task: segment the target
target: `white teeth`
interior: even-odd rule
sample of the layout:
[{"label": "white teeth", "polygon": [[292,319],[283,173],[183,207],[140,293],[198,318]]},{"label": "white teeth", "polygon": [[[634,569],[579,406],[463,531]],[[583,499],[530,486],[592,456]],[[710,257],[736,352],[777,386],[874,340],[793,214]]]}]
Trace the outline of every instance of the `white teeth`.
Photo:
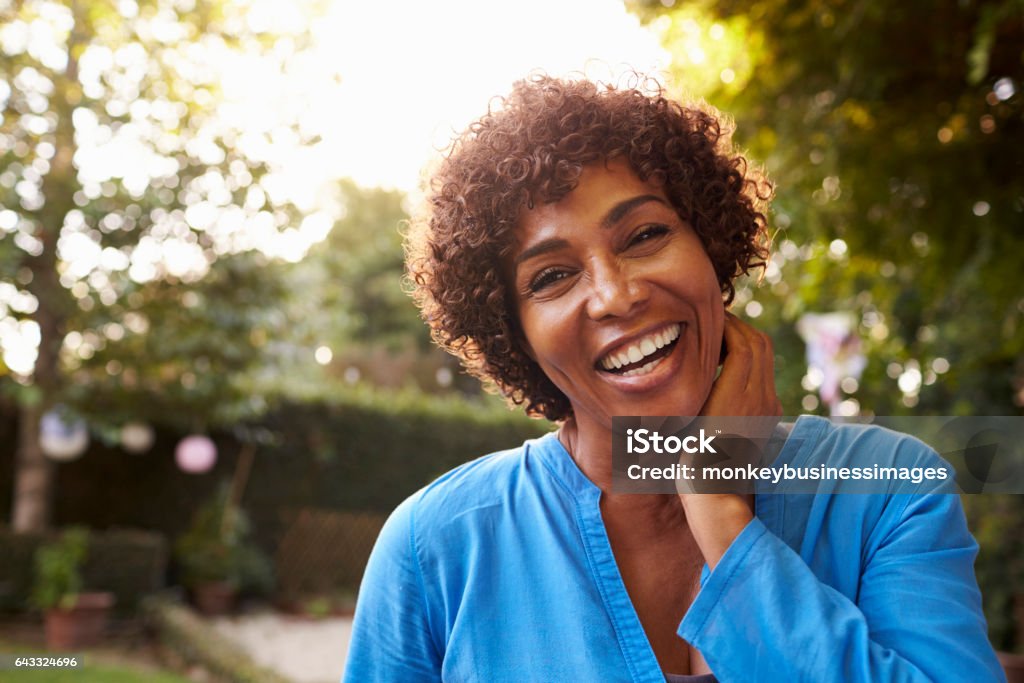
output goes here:
[{"label": "white teeth", "polygon": [[628,352],[629,360],[634,363],[639,361],[643,359],[646,354],[642,353],[639,347],[635,345],[629,346]]},{"label": "white teeth", "polygon": [[630,362],[628,356],[613,354],[606,357],[602,364],[605,369],[618,369]]},{"label": "white teeth", "polygon": [[662,361],[662,359],[658,359],[649,363],[648,363],[641,367],[622,373],[622,376],[632,376],[637,375],[644,374],[650,371]]},{"label": "white teeth", "polygon": [[[677,323],[647,336],[625,349],[610,353],[601,361],[601,366],[607,370],[618,369],[626,365],[637,362],[654,353],[659,349],[671,343],[679,337],[682,327]],[[653,368],[657,361],[655,361],[621,374],[627,376],[644,373]]]}]

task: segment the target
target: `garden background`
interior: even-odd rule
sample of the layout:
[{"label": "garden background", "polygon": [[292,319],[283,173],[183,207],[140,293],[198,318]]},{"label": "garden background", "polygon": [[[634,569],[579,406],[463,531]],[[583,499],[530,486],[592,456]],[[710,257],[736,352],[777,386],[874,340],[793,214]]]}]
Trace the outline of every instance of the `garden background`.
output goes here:
[{"label": "garden background", "polygon": [[[285,609],[329,612],[349,605],[382,517],[407,495],[458,463],[549,429],[508,410],[434,347],[403,288],[400,226],[419,198],[415,171],[488,101],[535,65],[556,73],[585,67],[616,80],[626,62],[644,71],[659,68],[673,96],[705,99],[735,119],[735,141],[767,169],[777,188],[773,212],[774,254],[760,282],[743,281],[732,310],[769,332],[775,342],[777,385],[787,415],[1022,415],[1024,404],[1024,8],[1022,0],[796,0],[564,3],[546,13],[475,11],[468,5],[192,0],[0,1],[0,524],[0,608],[30,616],[35,550],[60,529],[77,524],[93,531],[85,580],[117,594],[121,617],[132,619],[145,595],[190,581],[187,533],[203,506],[219,500],[218,521],[240,511],[239,524],[216,524],[215,541],[262,556],[244,591]],[[964,501],[982,549],[977,566],[994,645],[1024,653],[1024,505],[1019,497],[971,496]],[[532,30],[537,56],[520,46]],[[461,39],[437,27],[464,25]]]}]

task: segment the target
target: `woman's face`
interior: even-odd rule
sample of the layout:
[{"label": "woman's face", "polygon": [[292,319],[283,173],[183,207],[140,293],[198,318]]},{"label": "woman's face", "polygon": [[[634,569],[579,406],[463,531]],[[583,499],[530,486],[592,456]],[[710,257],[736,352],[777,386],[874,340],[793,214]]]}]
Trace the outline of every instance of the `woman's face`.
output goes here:
[{"label": "woman's face", "polygon": [[712,265],[697,235],[677,214],[658,185],[641,181],[623,160],[585,166],[578,187],[558,202],[524,210],[518,220],[515,246],[505,266],[513,284],[515,301],[528,353],[571,402],[577,423],[610,428],[612,415],[698,415],[709,394],[720,358],[724,311],[720,288]]}]

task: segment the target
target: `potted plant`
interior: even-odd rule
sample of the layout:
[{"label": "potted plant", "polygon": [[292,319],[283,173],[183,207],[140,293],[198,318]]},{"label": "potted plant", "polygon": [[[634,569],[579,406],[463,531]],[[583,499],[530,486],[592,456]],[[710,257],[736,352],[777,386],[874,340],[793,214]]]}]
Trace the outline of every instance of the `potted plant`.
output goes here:
[{"label": "potted plant", "polygon": [[88,553],[89,536],[87,529],[76,527],[67,530],[55,541],[43,545],[36,551],[34,559],[34,579],[31,601],[34,606],[43,611],[47,648],[51,650],[70,650],[93,645],[100,641],[105,631],[111,609],[114,603],[114,596],[108,592],[83,591],[82,569]]},{"label": "potted plant", "polygon": [[194,603],[203,614],[216,615],[230,612],[240,591],[263,592],[269,589],[272,579],[269,561],[250,540],[251,527],[247,516],[238,505],[231,503],[226,490],[221,490],[216,496],[197,511],[188,530],[177,539],[174,550],[182,584],[188,589]]}]

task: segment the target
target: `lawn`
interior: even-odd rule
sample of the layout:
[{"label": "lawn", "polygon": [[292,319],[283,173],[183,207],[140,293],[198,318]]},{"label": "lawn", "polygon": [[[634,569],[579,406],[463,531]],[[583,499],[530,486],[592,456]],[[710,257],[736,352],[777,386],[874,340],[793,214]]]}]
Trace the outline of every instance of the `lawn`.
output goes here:
[{"label": "lawn", "polygon": [[34,669],[11,669],[0,672],[0,680],[16,683],[96,683],[190,683],[189,679],[174,674],[141,668],[117,667],[98,665],[87,665],[79,669]]}]

